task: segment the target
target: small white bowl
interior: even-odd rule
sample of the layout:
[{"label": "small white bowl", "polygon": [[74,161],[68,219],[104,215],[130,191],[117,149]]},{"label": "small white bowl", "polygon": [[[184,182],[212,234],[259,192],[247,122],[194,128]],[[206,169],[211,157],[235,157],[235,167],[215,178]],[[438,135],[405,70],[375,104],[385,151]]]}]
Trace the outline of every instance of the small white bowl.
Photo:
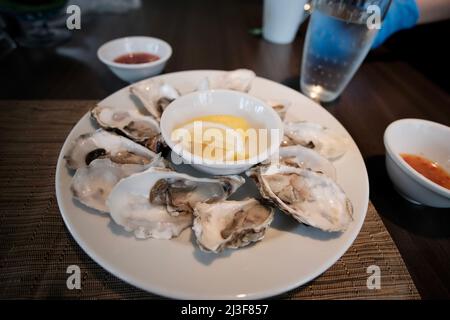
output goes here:
[{"label": "small white bowl", "polygon": [[[165,109],[160,122],[162,136],[173,152],[179,155],[184,161],[200,171],[215,175],[221,175],[238,174],[248,169],[252,166],[269,158],[272,154],[278,150],[283,136],[283,125],[281,120],[277,113],[269,106],[262,101],[252,96],[241,92],[228,90],[208,90],[194,92],[180,97],[175,100]],[[206,161],[200,157],[192,154],[183,149],[180,145],[173,141],[171,135],[173,130],[178,126],[194,118],[208,115],[229,115],[241,117],[245,119],[251,124],[257,124],[258,128],[274,129],[278,136],[274,139],[270,139],[267,149],[261,152],[257,155],[248,159],[230,162],[213,163]]]},{"label": "small white bowl", "polygon": [[403,119],[394,122],[389,125],[385,131],[384,136],[384,143],[386,150],[386,164],[387,172],[399,193],[406,199],[417,204],[422,204],[434,207],[446,208],[450,207],[450,191],[426,178],[411,167],[400,155],[402,153],[412,154],[422,156],[436,162],[450,173],[450,128],[444,125],[429,121],[417,119]]},{"label": "small white bowl", "polygon": [[[100,60],[109,67],[112,72],[121,79],[130,83],[138,81],[161,73],[172,54],[172,47],[166,42],[157,38],[141,36],[135,36],[131,37],[128,37],[116,39],[103,44],[97,51],[97,55]],[[115,59],[122,55],[137,52],[141,53],[142,52],[154,54],[160,57],[158,60],[152,62],[137,64],[126,64],[114,62]]]}]

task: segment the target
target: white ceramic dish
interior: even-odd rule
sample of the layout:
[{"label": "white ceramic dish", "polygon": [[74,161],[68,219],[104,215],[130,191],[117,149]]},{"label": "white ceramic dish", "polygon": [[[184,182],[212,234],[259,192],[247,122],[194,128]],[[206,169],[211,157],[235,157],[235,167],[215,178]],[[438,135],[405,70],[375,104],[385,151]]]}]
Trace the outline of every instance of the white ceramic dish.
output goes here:
[{"label": "white ceramic dish", "polygon": [[417,119],[403,119],[391,123],[387,128],[384,134],[384,143],[386,150],[386,167],[389,175],[396,188],[403,197],[412,202],[418,204],[423,204],[434,207],[441,207],[446,208],[450,207],[450,190],[438,185],[417,172],[399,155],[405,153],[420,155],[438,163],[450,173],[450,128],[441,124],[429,121]]},{"label": "white ceramic dish", "polygon": [[[77,242],[89,256],[112,274],[137,287],[167,297],[190,299],[245,299],[261,298],[277,295],[306,283],[324,272],[338,260],[351,245],[361,229],[368,206],[369,188],[367,173],[363,159],[356,145],[341,124],[323,108],[298,92],[275,82],[261,78],[255,78],[250,93],[262,99],[282,98],[293,103],[286,115],[287,120],[308,120],[320,123],[331,128],[348,137],[350,141],[349,149],[343,157],[334,163],[337,170],[337,180],[353,203],[354,219],[345,233],[327,233],[296,223],[286,215],[278,212],[263,241],[239,250],[227,250],[218,255],[202,252],[194,243],[191,230],[185,230],[178,238],[171,240],[138,240],[118,226],[107,216],[88,209],[73,200],[70,190],[71,176],[64,163],[63,156],[67,151],[71,142],[82,133],[90,132],[95,129],[87,114],[78,122],[69,135],[61,151],[56,170],[56,194],[61,213],[67,227]],[[188,71],[162,75],[158,77],[177,87],[182,93],[191,92],[204,77],[217,75],[222,71]],[[123,88],[105,99],[99,104],[115,106],[132,105],[136,102],[130,95],[128,88]],[[258,195],[254,182],[249,180],[232,198],[237,199]],[[199,175],[198,171],[181,165],[177,170]]]},{"label": "white ceramic dish", "polygon": [[[98,58],[118,77],[123,80],[130,83],[138,81],[161,73],[172,54],[172,48],[168,43],[158,38],[139,36],[135,36],[133,37],[126,37],[113,40],[104,44],[98,49],[97,54]],[[139,64],[126,64],[113,62],[115,59],[122,55],[129,53],[135,53],[138,52],[142,52],[154,54],[160,57],[158,60],[151,62]]]},{"label": "white ceramic dish", "polygon": [[[277,113],[272,108],[262,101],[250,95],[241,92],[228,90],[210,90],[208,91],[199,91],[184,95],[177,99],[168,106],[161,117],[161,132],[164,139],[170,148],[175,152],[182,157],[185,163],[190,163],[195,168],[206,173],[216,175],[221,175],[238,174],[248,169],[252,166],[265,160],[275,152],[277,151],[282,140],[283,134],[283,125],[281,120]],[[189,121],[195,117],[223,114],[245,118],[250,124],[255,124],[255,128],[264,128],[270,130],[274,130],[277,135],[276,139],[272,139],[267,149],[252,158],[233,162],[234,163],[208,163],[203,159],[184,150],[182,146],[173,141],[171,136],[174,129],[178,126]]]}]

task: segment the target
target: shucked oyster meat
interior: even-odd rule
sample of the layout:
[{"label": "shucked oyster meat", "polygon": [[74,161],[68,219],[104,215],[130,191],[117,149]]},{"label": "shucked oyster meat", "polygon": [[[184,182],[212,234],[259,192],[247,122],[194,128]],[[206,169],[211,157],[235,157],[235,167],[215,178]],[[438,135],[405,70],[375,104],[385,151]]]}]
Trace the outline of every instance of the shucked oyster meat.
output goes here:
[{"label": "shucked oyster meat", "polygon": [[94,160],[86,167],[79,168],[72,179],[71,188],[72,193],[75,198],[82,203],[87,206],[102,212],[108,212],[108,209],[106,205],[106,200],[114,186],[122,179],[135,173],[143,171],[154,166],[164,166],[164,163],[158,155],[148,165],[134,164],[116,164],[107,158]]},{"label": "shucked oyster meat", "polygon": [[273,203],[284,212],[300,222],[330,232],[346,230],[353,219],[352,217],[353,209],[350,201],[342,189],[330,178],[323,174],[306,169],[297,168],[286,166],[260,166],[248,171],[247,174],[255,179],[262,196]]},{"label": "shucked oyster meat", "polygon": [[[199,202],[209,201],[210,202],[222,200],[226,198],[244,183],[244,178],[237,176],[220,177],[216,179],[198,178],[165,169],[151,168],[143,172],[135,174],[122,180],[114,187],[107,200],[107,205],[112,218],[118,224],[122,226],[128,231],[134,232],[136,238],[146,238],[169,239],[177,236],[186,228],[192,224],[192,208]],[[175,188],[169,187],[160,187],[167,182],[169,185],[176,184]]]},{"label": "shucked oyster meat", "polygon": [[130,92],[139,98],[139,99],[150,114],[158,121],[159,121],[163,112],[168,105],[174,100],[180,96],[180,94],[177,89],[168,84],[162,82],[156,79],[152,79],[140,82],[130,87]]},{"label": "shucked oyster meat", "polygon": [[312,149],[320,154],[330,160],[334,160],[342,156],[346,151],[348,143],[346,138],[342,136],[330,129],[316,123],[301,121],[303,122],[287,122],[284,126],[284,133],[285,137],[282,146],[296,145],[298,144]]},{"label": "shucked oyster meat", "polygon": [[100,158],[109,158],[112,162],[120,164],[137,164],[144,165],[149,163],[155,158],[156,154],[148,149],[126,138],[110,132],[100,129],[92,133],[84,134],[78,137],[73,143],[72,147],[64,157],[69,168],[76,169],[87,166],[94,160]]},{"label": "shucked oyster meat", "polygon": [[91,115],[102,128],[109,130],[116,130],[134,141],[148,146],[152,151],[159,152],[163,144],[163,140],[160,133],[159,122],[151,116],[141,114],[137,109],[128,108],[128,109],[99,105],[91,110]]},{"label": "shucked oyster meat", "polygon": [[192,177],[187,178],[176,174],[171,174],[156,181],[151,190],[149,196],[149,201],[153,204],[166,206],[168,213],[175,216],[182,214],[191,214],[195,205],[200,202],[204,202],[211,203],[225,199],[235,191],[237,187],[241,185],[244,181],[239,177],[220,177],[214,180],[214,184],[211,179],[195,179]]},{"label": "shucked oyster meat", "polygon": [[273,209],[262,205],[257,199],[246,199],[241,201],[223,201],[211,204],[207,203],[199,203],[195,206],[194,213],[195,217],[193,227],[197,242],[202,250],[218,253],[225,248],[239,248],[260,240],[264,237],[266,231],[273,219]]}]

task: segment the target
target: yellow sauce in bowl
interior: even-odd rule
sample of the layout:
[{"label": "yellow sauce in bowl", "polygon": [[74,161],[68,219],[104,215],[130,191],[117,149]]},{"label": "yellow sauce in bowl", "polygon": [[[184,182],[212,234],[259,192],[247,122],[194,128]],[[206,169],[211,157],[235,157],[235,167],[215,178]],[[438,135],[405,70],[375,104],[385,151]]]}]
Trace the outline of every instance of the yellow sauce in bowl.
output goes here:
[{"label": "yellow sauce in bowl", "polygon": [[[176,127],[172,132],[172,140],[182,145],[183,149],[203,159],[218,161],[235,161],[248,159],[257,155],[261,148],[258,138],[257,131],[246,119],[238,116],[220,114],[218,115],[210,115],[194,118]],[[265,147],[267,149],[267,142]]]}]

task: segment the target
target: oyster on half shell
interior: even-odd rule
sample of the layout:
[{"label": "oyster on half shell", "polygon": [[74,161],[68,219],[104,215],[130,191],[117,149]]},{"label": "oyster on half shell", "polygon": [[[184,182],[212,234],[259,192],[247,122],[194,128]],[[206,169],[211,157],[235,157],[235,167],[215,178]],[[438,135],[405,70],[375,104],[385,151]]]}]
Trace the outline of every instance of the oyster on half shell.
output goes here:
[{"label": "oyster on half shell", "polygon": [[151,79],[149,80],[143,81],[131,86],[130,88],[130,92],[139,98],[139,99],[150,114],[158,121],[159,121],[163,112],[168,105],[174,100],[180,96],[180,94],[177,89],[168,84],[162,82],[156,79]]},{"label": "oyster on half shell", "polygon": [[126,138],[101,129],[94,132],[81,135],[74,141],[72,147],[64,157],[66,161],[67,166],[72,169],[78,169],[89,165],[94,160],[98,158],[109,158],[112,162],[120,164],[137,164],[144,165],[149,163],[156,157],[156,153]]},{"label": "oyster on half shell", "polygon": [[217,253],[221,251],[225,248],[237,248],[249,245],[251,243],[261,240],[273,219],[274,213],[272,208],[262,205],[258,200],[249,198],[241,201],[223,201],[211,204],[207,203],[200,203],[195,206],[194,213],[195,218],[192,228],[195,234],[197,243],[202,250]]},{"label": "oyster on half shell", "polygon": [[103,128],[107,130],[116,130],[134,141],[147,146],[154,152],[159,152],[164,143],[160,133],[159,122],[155,120],[152,116],[143,115],[136,109],[130,109],[118,108],[107,106],[101,106],[99,105],[91,110],[91,117]]},{"label": "oyster on half shell", "polygon": [[[161,168],[151,168],[143,172],[138,173],[121,180],[114,188],[107,199],[107,205],[112,218],[118,224],[122,226],[128,231],[134,232],[136,238],[146,238],[169,239],[179,235],[181,231],[190,226],[193,218],[192,209],[199,202],[211,202],[225,199],[245,182],[241,176],[232,176],[216,178],[198,178]],[[167,183],[169,187],[161,187]]]},{"label": "oyster on half shell", "polygon": [[203,90],[220,89],[225,89],[246,92],[250,91],[252,83],[256,76],[254,72],[250,70],[246,69],[236,69],[236,70],[225,72],[219,75],[203,79],[199,84],[197,89],[201,91]]},{"label": "oyster on half shell", "polygon": [[164,161],[157,155],[150,163],[145,165],[137,164],[118,164],[113,162],[107,158],[94,159],[88,166],[79,168],[72,179],[71,188],[72,193],[75,199],[87,206],[102,212],[109,212],[105,202],[111,191],[120,180],[133,174],[147,169],[154,166],[164,166]]},{"label": "oyster on half shell", "polygon": [[330,129],[316,123],[302,121],[300,122],[288,122],[284,124],[284,141],[282,142],[282,146],[296,145],[298,144],[308,148],[312,149],[320,154],[330,160],[334,160],[344,155],[347,149],[348,145],[347,139]]},{"label": "oyster on half shell", "polygon": [[243,184],[244,180],[238,176],[228,176],[211,179],[188,177],[184,177],[177,173],[166,175],[155,182],[149,194],[149,202],[156,205],[164,205],[169,213],[174,216],[181,214],[191,214],[196,204],[200,202],[212,203],[226,199],[230,195],[240,186]]},{"label": "oyster on half shell", "polygon": [[336,170],[334,166],[330,161],[313,150],[299,145],[293,145],[295,146],[280,147],[277,154],[276,152],[271,160],[271,164],[276,164],[290,166],[298,168],[309,169],[313,171],[322,173],[326,175],[336,181]]},{"label": "oyster on half shell", "polygon": [[262,166],[256,167],[248,171],[246,174],[254,179],[263,197],[273,203],[280,209],[287,214],[291,216],[299,222],[330,232],[341,231],[345,231],[353,219],[352,215],[353,211],[351,203],[347,196],[337,183],[330,178],[323,174],[306,169],[296,168],[288,166],[273,166]]}]

